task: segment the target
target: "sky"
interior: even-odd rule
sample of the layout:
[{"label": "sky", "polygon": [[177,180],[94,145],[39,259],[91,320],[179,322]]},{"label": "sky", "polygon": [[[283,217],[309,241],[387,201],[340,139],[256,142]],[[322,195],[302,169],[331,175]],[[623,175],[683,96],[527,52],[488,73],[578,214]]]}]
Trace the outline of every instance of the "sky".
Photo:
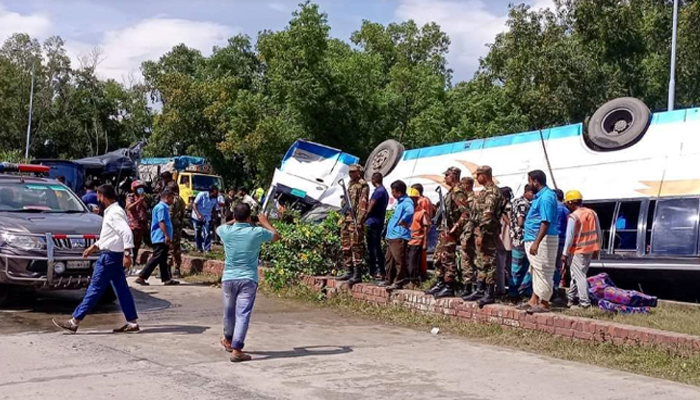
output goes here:
[{"label": "sky", "polygon": [[[141,78],[139,70],[142,61],[156,59],[180,42],[197,49],[208,55],[214,45],[224,45],[229,37],[242,32],[254,38],[263,29],[280,30],[286,26],[300,0],[23,0],[0,0],[0,42],[15,32],[24,32],[40,39],[59,34],[66,42],[67,52],[76,65],[80,56],[99,46],[103,59],[96,70],[101,78],[112,78],[124,83]],[[347,41],[353,31],[358,30],[364,19],[385,24],[412,19],[421,24],[433,21],[438,23],[451,39],[449,66],[453,69],[455,81],[469,80],[477,69],[479,58],[487,53],[487,44],[492,42],[495,36],[506,29],[505,23],[510,3],[527,3],[535,8],[552,7],[552,0],[314,0],[328,16],[332,36]]]}]

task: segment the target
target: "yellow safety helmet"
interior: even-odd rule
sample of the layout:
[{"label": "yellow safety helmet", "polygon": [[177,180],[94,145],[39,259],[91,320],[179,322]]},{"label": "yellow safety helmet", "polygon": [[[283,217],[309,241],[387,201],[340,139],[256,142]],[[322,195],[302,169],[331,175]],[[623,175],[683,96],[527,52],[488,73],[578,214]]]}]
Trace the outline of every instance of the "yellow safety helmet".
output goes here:
[{"label": "yellow safety helmet", "polygon": [[565,197],[565,202],[579,201],[583,200],[581,192],[577,190],[571,190],[566,192]]},{"label": "yellow safety helmet", "polygon": [[420,197],[420,194],[417,189],[413,188],[409,188],[408,193],[409,197]]}]

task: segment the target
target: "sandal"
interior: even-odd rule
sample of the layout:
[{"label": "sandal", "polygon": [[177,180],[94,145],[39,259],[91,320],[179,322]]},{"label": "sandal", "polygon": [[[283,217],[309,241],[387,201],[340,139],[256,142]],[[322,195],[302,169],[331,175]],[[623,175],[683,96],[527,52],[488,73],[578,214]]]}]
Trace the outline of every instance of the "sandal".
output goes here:
[{"label": "sandal", "polygon": [[227,338],[222,337],[220,342],[221,344],[227,352],[233,352],[232,343],[225,339]]},{"label": "sandal", "polygon": [[549,313],[550,311],[550,309],[542,307],[541,305],[536,305],[527,310],[527,313],[530,314]]}]

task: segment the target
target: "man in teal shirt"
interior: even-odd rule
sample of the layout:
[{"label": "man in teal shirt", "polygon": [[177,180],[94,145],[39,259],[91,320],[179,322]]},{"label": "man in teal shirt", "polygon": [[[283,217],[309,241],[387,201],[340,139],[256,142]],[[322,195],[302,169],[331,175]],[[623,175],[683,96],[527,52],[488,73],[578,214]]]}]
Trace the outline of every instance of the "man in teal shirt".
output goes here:
[{"label": "man in teal shirt", "polygon": [[280,236],[263,213],[258,216],[260,226],[253,225],[251,221],[251,207],[247,204],[242,202],[235,206],[233,215],[234,219],[217,228],[217,233],[223,242],[225,253],[225,264],[222,279],[223,302],[224,306],[223,325],[224,336],[220,341],[226,350],[231,352],[230,361],[239,362],[251,360],[251,356],[242,352],[255,300],[258,283],[258,264],[260,248],[262,244],[266,242],[279,240]]}]

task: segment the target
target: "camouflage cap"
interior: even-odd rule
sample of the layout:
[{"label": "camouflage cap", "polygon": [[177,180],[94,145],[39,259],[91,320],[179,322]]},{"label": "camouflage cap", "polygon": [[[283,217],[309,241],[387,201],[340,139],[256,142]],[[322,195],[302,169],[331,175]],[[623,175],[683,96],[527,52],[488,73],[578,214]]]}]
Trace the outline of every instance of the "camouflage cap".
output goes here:
[{"label": "camouflage cap", "polygon": [[351,164],[349,168],[349,172],[359,172],[361,173],[363,169],[361,165],[357,164]]},{"label": "camouflage cap", "polygon": [[461,169],[460,169],[456,167],[449,167],[444,173],[444,175],[453,174],[451,175],[460,176],[461,174]]},{"label": "camouflage cap", "polygon": [[492,169],[491,167],[486,165],[482,165],[475,171],[474,176],[479,176],[477,175],[483,174],[488,176],[492,176]]}]

